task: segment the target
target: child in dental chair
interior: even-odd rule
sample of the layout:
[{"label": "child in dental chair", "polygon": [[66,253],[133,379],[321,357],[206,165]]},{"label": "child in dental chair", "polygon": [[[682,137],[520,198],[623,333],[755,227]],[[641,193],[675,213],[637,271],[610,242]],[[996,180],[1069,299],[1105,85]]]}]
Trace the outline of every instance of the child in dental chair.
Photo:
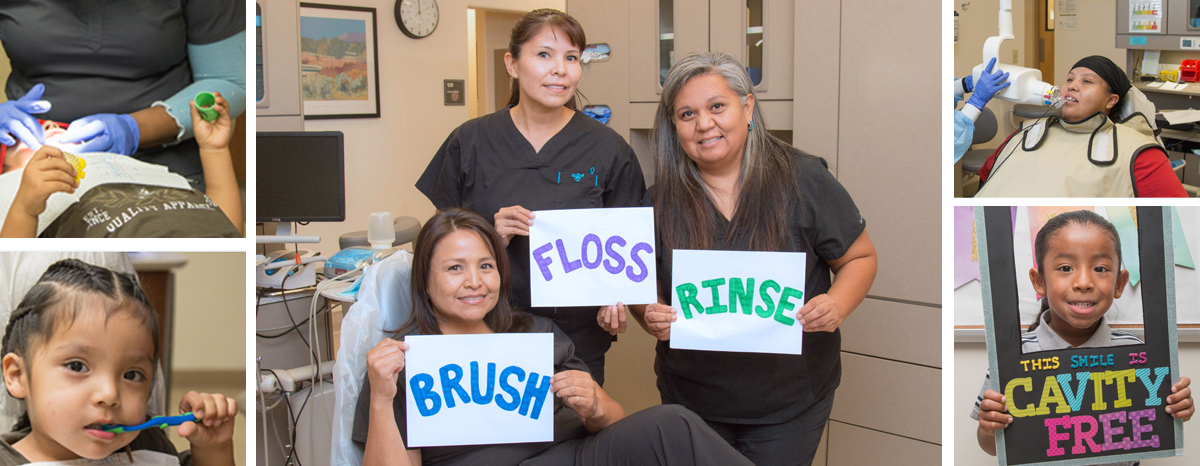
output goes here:
[{"label": "child in dental chair", "polygon": [[155,314],[134,277],[71,259],[52,264],[11,315],[3,341],[3,376],[9,394],[25,401],[26,409],[12,432],[0,436],[0,466],[40,463],[80,465],[121,464],[223,466],[234,466],[233,439],[237,402],[222,395],[190,392],[180,402],[179,412],[193,412],[198,421],[181,424],[177,432],[190,442],[192,449],[179,455],[160,428],[124,433],[105,432],[103,424],[133,425],[144,422],[158,353],[158,328]]},{"label": "child in dental chair", "polygon": [[[214,121],[204,121],[191,102],[192,121],[207,184],[205,194],[192,190],[183,178],[173,174],[162,174],[155,181],[105,184],[91,188],[71,206],[54,212],[55,220],[40,232],[41,237],[239,237],[244,234],[244,220],[241,197],[229,149],[234,126],[228,113],[229,103],[216,92],[216,103],[213,107],[220,116]],[[4,178],[19,177],[19,186],[9,206],[0,206],[0,211],[7,208],[0,237],[34,237],[39,235],[39,216],[46,212],[50,198],[55,193],[73,194],[82,181],[61,149],[48,144],[35,151],[20,143],[0,151],[5,174],[0,176],[0,192],[4,192],[4,184],[18,181]],[[119,156],[112,160],[119,165],[134,165],[127,173],[152,171],[138,168],[149,165],[133,159]],[[52,125],[46,132],[48,143],[63,130]],[[170,188],[160,180],[167,176],[178,180]],[[21,168],[22,174],[7,174]]]}]

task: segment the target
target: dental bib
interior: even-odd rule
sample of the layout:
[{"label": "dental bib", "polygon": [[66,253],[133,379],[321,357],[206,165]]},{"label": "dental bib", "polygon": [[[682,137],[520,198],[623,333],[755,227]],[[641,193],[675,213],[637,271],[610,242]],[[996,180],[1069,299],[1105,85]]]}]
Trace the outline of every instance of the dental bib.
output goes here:
[{"label": "dental bib", "polygon": [[1009,140],[1000,150],[988,179],[980,189],[976,197],[1136,197],[1132,170],[1135,156],[1149,147],[1161,147],[1154,138],[1154,132],[1147,118],[1142,113],[1135,113],[1123,121],[1114,122],[1101,112],[1078,122],[1070,122],[1057,117],[1039,119],[1026,126]]},{"label": "dental bib", "polygon": [[124,465],[147,466],[179,466],[179,460],[177,456],[164,453],[146,450],[137,450],[132,452],[133,461],[130,463],[130,455],[123,451],[116,452],[105,458],[96,460],[88,459],[80,459],[64,461],[42,462],[29,463],[35,466],[113,466]]}]

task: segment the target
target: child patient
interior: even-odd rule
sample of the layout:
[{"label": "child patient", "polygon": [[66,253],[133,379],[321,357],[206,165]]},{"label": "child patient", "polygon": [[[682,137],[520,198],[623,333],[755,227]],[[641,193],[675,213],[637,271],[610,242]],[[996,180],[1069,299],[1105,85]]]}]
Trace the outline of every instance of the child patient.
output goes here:
[{"label": "child patient", "polygon": [[[73,194],[79,186],[76,170],[63,154],[63,149],[70,153],[72,146],[56,143],[57,139],[65,130],[52,121],[42,125],[46,132],[46,144],[36,152],[22,143],[6,148],[0,156],[5,174],[24,167],[16,194],[0,231],[0,237],[35,237],[38,232],[38,217],[47,209],[47,201],[52,194],[60,192]],[[165,202],[186,203],[191,206],[208,204],[210,198],[236,230],[236,236],[244,235],[242,202],[233,167],[229,146],[233,131],[228,102],[218,93],[214,93],[219,117],[212,122],[204,121],[191,102],[195,139],[198,144],[207,185],[205,193],[175,192],[174,188],[161,188],[166,194],[159,197]],[[66,216],[81,226],[70,225],[62,229],[72,232],[63,236],[122,236],[118,234],[104,235],[103,228],[91,228],[98,224],[124,226],[127,222],[106,211],[101,215],[90,209],[92,203],[115,204],[112,200],[130,196],[121,194],[122,184],[96,186],[84,196],[91,203],[76,209],[78,215]],[[140,220],[149,219],[169,228],[174,224],[191,222],[186,231],[170,230],[161,236],[220,236],[222,225],[200,225],[206,228],[196,228],[195,222],[205,222],[204,212],[194,209],[174,210],[169,215],[187,215],[187,218],[173,217],[168,220],[162,211],[133,203],[137,209],[132,216],[145,214]],[[129,216],[126,202],[114,211]],[[131,236],[160,236],[156,234],[135,234]],[[164,231],[159,228],[139,231]],[[75,234],[84,229],[87,234]],[[234,236],[231,229],[228,236]]]},{"label": "child patient", "polygon": [[74,464],[234,465],[233,432],[238,403],[219,394],[186,393],[179,406],[180,413],[192,412],[198,421],[181,424],[177,432],[191,443],[191,452],[177,453],[160,428],[120,433],[107,432],[100,426],[108,424],[130,425],[144,423],[158,352],[158,327],[155,313],[133,277],[69,258],[51,265],[11,314],[3,341],[3,376],[9,394],[25,401],[26,410],[11,433],[0,435],[0,465],[69,461]]}]

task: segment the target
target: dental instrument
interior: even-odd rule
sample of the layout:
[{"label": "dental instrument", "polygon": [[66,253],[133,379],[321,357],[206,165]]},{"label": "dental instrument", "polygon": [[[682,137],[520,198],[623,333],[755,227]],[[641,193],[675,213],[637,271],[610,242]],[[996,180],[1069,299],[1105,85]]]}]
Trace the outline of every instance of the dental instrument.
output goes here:
[{"label": "dental instrument", "polygon": [[1021,104],[1050,106],[1061,100],[1059,87],[1042,81],[1041,70],[1000,63],[998,59],[1001,45],[1004,41],[1013,39],[1012,0],[1001,0],[999,8],[998,35],[990,37],[985,41],[981,63],[972,69],[973,80],[978,83],[981,75],[989,61],[997,60],[994,70],[1009,73],[1008,81],[1013,84],[995,94],[995,98],[1014,103]]}]

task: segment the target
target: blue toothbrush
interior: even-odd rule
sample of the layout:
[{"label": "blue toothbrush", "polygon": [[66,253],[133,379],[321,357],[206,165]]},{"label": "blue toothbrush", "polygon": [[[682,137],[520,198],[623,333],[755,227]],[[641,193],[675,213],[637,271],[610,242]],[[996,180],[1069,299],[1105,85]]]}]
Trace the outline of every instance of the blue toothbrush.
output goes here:
[{"label": "blue toothbrush", "polygon": [[114,433],[120,433],[137,431],[153,427],[165,428],[169,426],[174,426],[181,425],[182,423],[197,420],[192,411],[184,414],[175,416],[156,416],[144,423],[130,426],[116,425],[105,425],[101,427],[103,431]]}]

